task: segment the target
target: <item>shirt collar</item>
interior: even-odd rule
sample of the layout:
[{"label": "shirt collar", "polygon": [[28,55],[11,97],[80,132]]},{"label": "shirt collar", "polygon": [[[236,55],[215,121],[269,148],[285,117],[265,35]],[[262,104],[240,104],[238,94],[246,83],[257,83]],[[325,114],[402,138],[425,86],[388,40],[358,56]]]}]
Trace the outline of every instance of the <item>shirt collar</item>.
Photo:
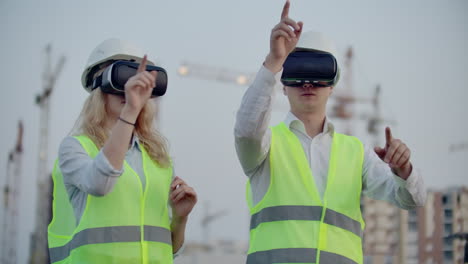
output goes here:
[{"label": "shirt collar", "polygon": [[130,148],[136,147],[137,149],[141,151],[140,147],[140,143],[138,137],[134,134],[133,134],[130,145]]},{"label": "shirt collar", "polygon": [[[291,111],[289,111],[284,122],[287,126],[289,128],[293,128],[307,135],[303,122],[296,117]],[[334,131],[334,126],[331,122],[328,117],[325,117],[325,120],[322,132],[322,134],[328,134],[332,135]]]}]

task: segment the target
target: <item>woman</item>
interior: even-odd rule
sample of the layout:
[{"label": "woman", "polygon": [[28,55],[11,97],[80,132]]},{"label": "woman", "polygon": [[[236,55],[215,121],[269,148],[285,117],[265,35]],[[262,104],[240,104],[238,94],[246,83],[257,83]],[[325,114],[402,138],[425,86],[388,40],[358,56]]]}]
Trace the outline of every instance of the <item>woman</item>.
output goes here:
[{"label": "woman", "polygon": [[[53,173],[54,188],[53,217],[48,229],[50,263],[172,263],[173,253],[178,251],[183,244],[187,219],[197,200],[196,192],[181,179],[173,176],[173,169],[165,140],[152,125],[155,115],[154,100],[149,99],[157,77],[157,72],[146,72],[147,58],[139,50],[129,43],[116,39],[109,39],[97,46],[90,56],[82,78],[83,85],[90,94],[84,105],[81,115],[77,122],[75,136],[66,137],[60,145],[59,154]],[[132,61],[140,63],[137,73],[126,82],[124,95],[104,93],[100,88],[93,89],[93,80],[111,64],[120,60]]]}]

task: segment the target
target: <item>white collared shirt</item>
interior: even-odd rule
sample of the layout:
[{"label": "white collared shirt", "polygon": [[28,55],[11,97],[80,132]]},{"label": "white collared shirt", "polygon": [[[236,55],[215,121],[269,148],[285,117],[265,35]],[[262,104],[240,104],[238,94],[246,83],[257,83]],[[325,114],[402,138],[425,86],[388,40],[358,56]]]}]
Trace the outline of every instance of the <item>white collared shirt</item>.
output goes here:
[{"label": "white collared shirt", "polygon": [[[274,74],[262,66],[255,79],[244,95],[237,117],[234,134],[237,154],[244,171],[249,178],[253,192],[252,196],[254,205],[262,199],[268,189],[270,181],[270,174],[269,153],[271,137],[271,132],[268,127],[270,119],[276,79]],[[393,174],[389,166],[380,159],[371,148],[365,146],[362,181],[363,185],[362,191],[364,195],[377,200],[385,200],[403,209],[411,209],[417,206],[423,206],[426,198],[426,192],[421,175],[414,166],[411,174],[406,181]],[[322,132],[313,138],[308,136],[303,123],[289,111],[284,122],[298,138],[302,145],[314,177],[315,182],[321,199],[325,190],[328,174],[329,157],[334,129],[333,124],[326,118]],[[276,77],[281,74],[277,73]]]}]

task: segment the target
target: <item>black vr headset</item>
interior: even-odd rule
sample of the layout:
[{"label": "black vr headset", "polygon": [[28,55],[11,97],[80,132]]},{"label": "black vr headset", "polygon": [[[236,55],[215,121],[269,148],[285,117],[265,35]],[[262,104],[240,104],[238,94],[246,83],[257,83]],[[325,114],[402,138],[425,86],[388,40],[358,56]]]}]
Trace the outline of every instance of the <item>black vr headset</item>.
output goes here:
[{"label": "black vr headset", "polygon": [[317,51],[299,50],[300,51],[295,51],[289,54],[283,66],[283,72],[281,77],[281,81],[284,86],[297,87],[301,87],[305,84],[311,84],[315,87],[326,87],[333,86],[338,82],[340,73],[336,58],[330,53]]},{"label": "black vr headset", "polygon": [[[125,91],[124,86],[128,79],[136,74],[138,68],[140,64],[138,63],[127,61],[116,61],[106,68],[93,82],[92,89],[100,87],[103,92],[113,94],[120,95],[124,95]],[[162,96],[166,93],[168,80],[166,70],[158,66],[146,65],[146,71],[157,71],[156,85],[152,91],[152,97]]]}]

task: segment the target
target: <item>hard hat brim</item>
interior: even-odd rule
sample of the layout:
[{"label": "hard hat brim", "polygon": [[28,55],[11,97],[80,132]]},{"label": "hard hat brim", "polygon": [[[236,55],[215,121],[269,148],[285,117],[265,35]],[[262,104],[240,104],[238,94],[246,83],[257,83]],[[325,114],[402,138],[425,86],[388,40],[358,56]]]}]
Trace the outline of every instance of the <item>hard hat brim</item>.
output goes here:
[{"label": "hard hat brim", "polygon": [[[81,82],[86,91],[91,92],[92,90],[92,82],[87,81],[90,77],[89,75],[92,70],[92,69],[101,64],[110,61],[115,61],[119,60],[132,61],[139,63],[141,62],[143,58],[138,56],[134,56],[126,54],[115,54],[115,55],[105,58],[87,66],[87,67],[83,72],[81,78]],[[152,61],[148,60],[147,59],[147,64],[150,65],[155,65]]]}]

